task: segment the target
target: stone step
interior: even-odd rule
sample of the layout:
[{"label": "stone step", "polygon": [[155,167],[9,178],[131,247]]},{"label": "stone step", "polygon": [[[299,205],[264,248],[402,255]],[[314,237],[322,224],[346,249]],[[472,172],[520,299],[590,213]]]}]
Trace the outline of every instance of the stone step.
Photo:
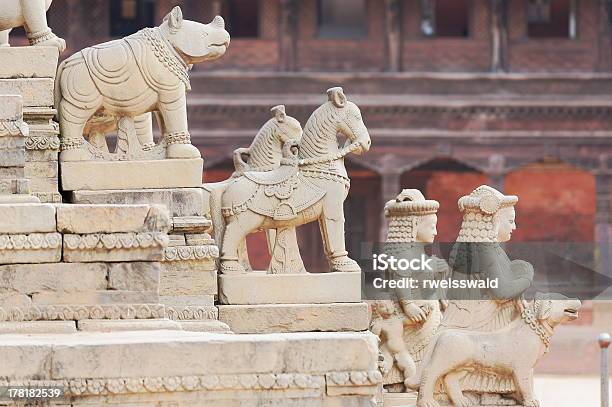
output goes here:
[{"label": "stone step", "polygon": [[190,75],[194,95],[199,93],[210,95],[251,94],[257,95],[268,94],[297,94],[310,93],[322,96],[327,88],[341,86],[351,94],[387,94],[412,95],[416,94],[443,95],[453,94],[462,95],[538,95],[546,94],[559,95],[609,95],[612,91],[612,83],[610,74],[511,74],[465,73],[328,73],[303,72],[295,73],[265,72],[195,72]]},{"label": "stone step", "polygon": [[377,338],[370,333],[313,333],[262,335],[233,335],[165,330],[164,331],[60,334],[50,335],[4,335],[0,344],[0,378],[11,377],[10,383],[0,381],[3,385],[56,386],[64,388],[72,406],[93,405],[155,406],[162,400],[169,405],[218,407],[227,406],[314,407],[335,406],[354,407],[371,406],[369,402],[378,390],[381,376],[377,369]]}]

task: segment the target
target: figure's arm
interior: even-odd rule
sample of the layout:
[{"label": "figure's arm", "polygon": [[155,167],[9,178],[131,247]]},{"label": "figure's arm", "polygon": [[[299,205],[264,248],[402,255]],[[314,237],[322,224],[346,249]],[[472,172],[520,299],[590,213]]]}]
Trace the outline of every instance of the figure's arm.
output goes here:
[{"label": "figure's arm", "polygon": [[509,266],[504,262],[493,262],[488,268],[487,276],[491,279],[498,279],[497,288],[491,288],[491,292],[496,299],[503,300],[517,298],[526,290],[531,286],[533,279],[533,266],[527,262],[523,261],[512,261]]}]

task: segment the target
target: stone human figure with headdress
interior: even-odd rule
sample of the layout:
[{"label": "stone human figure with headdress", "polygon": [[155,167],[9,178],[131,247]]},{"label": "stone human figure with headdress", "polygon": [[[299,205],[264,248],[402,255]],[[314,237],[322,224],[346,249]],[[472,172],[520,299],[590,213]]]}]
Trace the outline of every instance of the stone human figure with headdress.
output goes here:
[{"label": "stone human figure with headdress", "polygon": [[[457,241],[452,250],[449,261],[453,280],[499,280],[495,288],[465,288],[449,289],[447,293],[449,302],[438,332],[453,329],[486,332],[494,331],[507,327],[511,322],[520,317],[520,301],[525,290],[530,287],[533,277],[533,267],[527,262],[520,260],[510,260],[500,244],[509,241],[512,233],[516,228],[514,207],[518,201],[518,196],[505,195],[491,187],[484,185],[459,199],[458,206],[463,215],[463,220]],[[464,394],[471,394],[476,404],[502,404],[508,401],[500,400],[504,396],[509,396],[515,392],[515,384],[511,375],[507,375],[479,370],[476,366],[459,371],[461,377],[459,381]],[[408,385],[412,388],[417,388],[423,372],[418,372]],[[446,391],[440,383],[436,389],[439,396]],[[424,365],[422,371],[428,368]]]},{"label": "stone human figure with headdress", "polygon": [[[381,352],[384,356],[383,369],[384,376],[383,381],[387,390],[393,392],[405,390],[404,381],[413,375],[423,357],[427,345],[436,332],[442,316],[440,303],[437,294],[420,289],[399,288],[394,291],[391,300],[376,302],[373,306],[373,315],[371,330],[381,338]],[[398,258],[420,258],[425,252],[425,245],[433,242],[437,233],[437,213],[439,202],[432,200],[426,200],[422,193],[415,189],[405,189],[397,197],[385,204],[385,216],[390,220],[385,252]],[[433,258],[433,274],[445,274],[448,269],[446,262],[437,258]],[[394,278],[411,278],[410,273],[397,270]],[[411,367],[406,355],[412,359],[414,368]],[[398,320],[402,321],[398,328]]]}]

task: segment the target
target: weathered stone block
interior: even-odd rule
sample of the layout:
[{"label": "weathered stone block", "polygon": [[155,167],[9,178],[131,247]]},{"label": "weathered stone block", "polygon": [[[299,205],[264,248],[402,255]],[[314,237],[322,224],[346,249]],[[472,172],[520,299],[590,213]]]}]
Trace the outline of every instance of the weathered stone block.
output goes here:
[{"label": "weathered stone block", "polygon": [[232,333],[228,325],[220,321],[214,320],[207,320],[203,321],[179,321],[181,327],[184,331],[199,332],[205,332],[228,333]]},{"label": "weathered stone block", "polygon": [[10,61],[10,63],[0,64],[0,79],[44,78],[55,78],[57,70],[58,58],[59,54],[57,48],[53,47],[4,47],[0,49],[0,60],[5,61]]},{"label": "weathered stone block", "polygon": [[161,268],[162,269],[160,281],[160,295],[170,296],[183,295],[197,295],[210,294],[212,295],[217,293],[217,277],[215,271],[205,271],[196,269],[184,270],[180,270],[171,266],[167,267],[169,263],[163,261]]},{"label": "weathered stone block", "polygon": [[219,298],[221,303],[237,305],[242,304],[311,304],[345,302],[361,302],[361,272],[340,272],[315,274],[311,273],[291,274],[267,274],[263,272],[251,272],[246,274],[236,275],[219,275]]},{"label": "weathered stone block", "polygon": [[370,313],[366,303],[337,303],[333,304],[314,304],[226,305],[219,306],[219,320],[229,325],[233,333],[267,333],[290,332],[329,331],[364,331],[368,329],[370,320]]},{"label": "weathered stone block", "polygon": [[78,330],[86,332],[106,332],[129,331],[140,331],[163,330],[182,330],[181,324],[177,322],[167,319],[157,319],[141,320],[135,319],[133,320],[84,320],[78,321]]},{"label": "weathered stone block", "polygon": [[23,105],[30,107],[52,107],[54,104],[54,80],[50,78],[30,78],[26,79],[0,79],[0,94],[9,95],[21,95],[23,98]]},{"label": "weathered stone block", "polygon": [[184,217],[172,217],[172,228],[173,232],[178,233],[205,233],[211,231],[212,227],[212,221],[202,216],[186,216]]},{"label": "weathered stone block", "polygon": [[108,288],[115,290],[144,291],[158,291],[160,280],[160,264],[156,262],[129,262],[127,263],[109,263],[110,268],[108,276]]},{"label": "weathered stone block", "polygon": [[[41,178],[53,178],[59,176],[58,167],[58,161],[48,161],[46,162],[32,162],[25,165],[25,176],[28,178],[32,178],[36,177]],[[25,159],[25,152],[24,154],[24,161]]]},{"label": "weathered stone block", "polygon": [[19,322],[0,322],[0,334],[57,334],[76,333],[76,323],[73,321],[23,321]]},{"label": "weathered stone block", "polygon": [[185,246],[186,242],[185,235],[181,234],[170,234],[169,237],[169,247],[181,246]]},{"label": "weathered stone block", "polygon": [[201,186],[202,182],[203,160],[198,158],[196,159],[175,159],[140,161],[95,161],[61,162],[62,186],[65,191],[88,190],[108,190],[195,187]]},{"label": "weathered stone block", "polygon": [[10,205],[0,205],[0,233],[13,234],[23,233],[52,232],[56,232],[56,211],[54,206],[49,204],[14,204]]},{"label": "weathered stone block", "polygon": [[26,160],[28,163],[43,162],[58,162],[58,150],[54,149],[26,149]]},{"label": "weathered stone block", "polygon": [[[23,146],[23,138],[11,137],[0,137],[0,164],[4,167],[25,167],[25,150]],[[24,169],[24,175],[26,172]]]},{"label": "weathered stone block", "polygon": [[209,233],[202,233],[198,234],[186,234],[185,237],[186,241],[186,245],[191,246],[213,245],[215,244],[214,240]]},{"label": "weathered stone block", "polygon": [[159,301],[159,294],[155,291],[122,291],[102,290],[100,291],[80,291],[76,292],[58,291],[46,291],[32,294],[32,299],[33,303],[39,305],[59,305],[64,304],[68,305],[85,304],[120,304],[124,303],[139,304],[157,304]]},{"label": "weathered stone block", "polygon": [[57,177],[53,178],[44,178],[34,177],[30,179],[30,187],[33,192],[53,193],[57,193],[59,186],[59,182]]},{"label": "weathered stone block", "polygon": [[165,295],[161,292],[160,295],[159,300],[161,304],[172,306],[214,306],[214,295],[210,294],[202,295]]},{"label": "weathered stone block", "polygon": [[103,290],[107,288],[108,265],[101,263],[46,263],[44,264],[25,264],[0,266],[0,290],[6,289],[13,290],[25,294],[31,294],[43,291],[80,291]]},{"label": "weathered stone block", "polygon": [[22,101],[22,97],[16,94],[0,94],[0,106],[2,106],[2,109],[0,109],[0,120],[7,121],[16,121],[22,117],[22,112],[23,106]]},{"label": "weathered stone block", "polygon": [[163,250],[168,243],[168,238],[166,234],[158,232],[146,232],[144,233],[124,233],[102,234],[65,234],[64,239],[63,258],[65,262],[96,262],[100,261],[107,262],[144,261],[158,261],[163,259]]},{"label": "weathered stone block", "polygon": [[73,203],[90,204],[161,204],[169,208],[171,216],[197,216],[202,215],[203,211],[202,203],[203,199],[202,188],[170,188],[168,189],[144,189],[114,190],[104,190],[96,191],[80,190],[71,192],[69,201]]},{"label": "weathered stone block", "polygon": [[138,232],[166,232],[170,226],[170,221],[167,210],[164,206],[158,205],[71,205],[57,205],[57,227],[59,232],[75,234]]}]

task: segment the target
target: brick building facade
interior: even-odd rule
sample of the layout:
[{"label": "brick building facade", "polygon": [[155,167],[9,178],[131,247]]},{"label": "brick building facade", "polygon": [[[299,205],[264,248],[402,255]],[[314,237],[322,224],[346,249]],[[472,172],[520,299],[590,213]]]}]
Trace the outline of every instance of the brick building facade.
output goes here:
[{"label": "brick building facade", "polygon": [[[610,270],[612,180],[612,60],[610,0],[58,0],[54,1],[50,14],[51,26],[69,42],[68,55],[82,47],[131,33],[141,27],[158,23],[174,5],[181,4],[186,18],[207,22],[216,14],[224,15],[233,41],[224,59],[194,68],[189,110],[192,139],[206,157],[204,180],[211,181],[227,177],[231,170],[231,153],[236,147],[247,146],[259,127],[268,119],[270,106],[285,103],[289,114],[304,122],[312,111],[323,102],[326,88],[341,85],[350,98],[360,106],[374,145],[368,155],[347,161],[353,182],[347,206],[347,232],[350,249],[355,253],[363,241],[375,241],[385,236],[381,206],[405,187],[416,187],[441,203],[438,239],[442,241],[455,241],[460,222],[456,199],[483,182],[520,196],[515,240],[601,241],[600,259]],[[310,270],[323,268],[318,229],[310,224],[300,233],[301,247]],[[263,248],[265,240],[255,237],[249,243]],[[264,257],[253,259],[257,266],[265,263]],[[265,257],[266,250],[250,250]]]}]

